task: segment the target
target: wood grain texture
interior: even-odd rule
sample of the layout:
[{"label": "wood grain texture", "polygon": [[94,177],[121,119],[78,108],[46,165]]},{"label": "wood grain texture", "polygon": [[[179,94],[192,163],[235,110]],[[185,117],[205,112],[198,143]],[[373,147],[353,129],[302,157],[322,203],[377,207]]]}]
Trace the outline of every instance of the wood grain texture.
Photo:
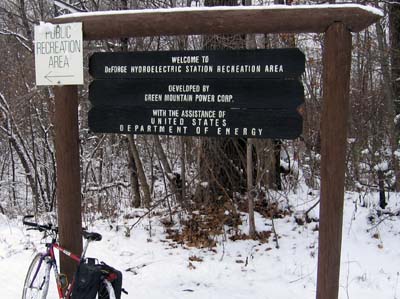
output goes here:
[{"label": "wood grain texture", "polygon": [[[79,149],[78,118],[78,99],[77,86],[54,87],[55,97],[55,137],[57,184],[57,203],[59,234],[60,245],[76,254],[80,255],[82,248],[82,240],[81,233],[82,229],[81,216],[80,164]],[[60,253],[61,272],[67,274],[69,280],[71,280],[76,269],[76,262]]]},{"label": "wood grain texture", "polygon": [[349,104],[349,90],[351,55],[351,35],[345,25],[340,23],[335,23],[326,30],[323,58],[324,69],[323,74],[324,83],[323,92],[323,106],[321,130],[321,189],[319,239],[318,275],[317,279],[317,299],[338,299],[342,230],[343,212],[346,144]]},{"label": "wood grain texture", "polygon": [[323,33],[333,22],[342,22],[351,32],[358,32],[377,21],[381,17],[360,7],[351,6],[347,7],[333,5],[321,7],[304,7],[285,9],[276,8],[272,9],[267,6],[259,9],[243,8],[214,8],[206,10],[200,8],[196,10],[180,10],[172,11],[168,10],[138,11],[134,13],[104,14],[95,15],[75,14],[65,17],[52,19],[51,23],[83,22],[84,40],[95,40],[111,38],[169,35],[221,34],[270,33],[308,33],[312,32]]}]

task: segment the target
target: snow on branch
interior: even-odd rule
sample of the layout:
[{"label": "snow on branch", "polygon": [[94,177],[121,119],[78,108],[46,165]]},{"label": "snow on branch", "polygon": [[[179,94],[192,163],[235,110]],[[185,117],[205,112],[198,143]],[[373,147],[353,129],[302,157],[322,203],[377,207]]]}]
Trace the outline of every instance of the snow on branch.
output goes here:
[{"label": "snow on branch", "polygon": [[32,48],[26,43],[30,43],[30,40],[24,36],[16,32],[13,32],[7,29],[2,29],[4,30],[0,30],[0,35],[4,35],[11,36],[15,37],[22,45],[24,47],[30,52],[33,52]]},{"label": "snow on branch", "polygon": [[84,12],[86,11],[75,7],[70,4],[65,2],[65,1],[58,0],[54,0],[54,3],[58,8],[66,10],[70,12],[71,13],[75,13]]},{"label": "snow on branch", "polygon": [[98,192],[104,191],[111,188],[120,187],[129,188],[131,184],[123,181],[117,181],[111,183],[105,184],[101,186],[89,186],[87,189],[87,191]]}]

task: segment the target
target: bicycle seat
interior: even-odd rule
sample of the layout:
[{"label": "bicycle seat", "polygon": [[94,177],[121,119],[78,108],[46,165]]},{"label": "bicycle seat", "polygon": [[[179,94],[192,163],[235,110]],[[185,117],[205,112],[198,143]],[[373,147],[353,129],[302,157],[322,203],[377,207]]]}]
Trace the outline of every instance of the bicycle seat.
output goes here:
[{"label": "bicycle seat", "polygon": [[84,231],[82,232],[82,236],[86,239],[90,241],[100,241],[102,239],[102,235],[98,233],[94,232],[90,232]]}]

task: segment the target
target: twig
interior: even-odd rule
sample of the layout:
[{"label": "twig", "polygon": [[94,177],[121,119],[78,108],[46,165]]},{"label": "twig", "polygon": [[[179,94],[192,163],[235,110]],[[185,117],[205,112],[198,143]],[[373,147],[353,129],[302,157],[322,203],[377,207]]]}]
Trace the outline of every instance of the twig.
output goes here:
[{"label": "twig", "polygon": [[304,213],[307,218],[308,218],[308,213],[316,207],[320,202],[320,200],[319,200],[311,206],[307,211],[304,212],[306,213]]},{"label": "twig", "polygon": [[225,254],[225,243],[223,240],[222,245],[222,254],[219,261],[221,262],[224,258]]},{"label": "twig", "polygon": [[290,283],[294,283],[299,281],[314,274],[314,272],[309,272],[311,273],[302,276],[297,279],[290,281],[288,282]]},{"label": "twig", "polygon": [[153,206],[148,209],[148,211],[138,218],[136,222],[132,224],[129,228],[129,231],[131,231],[134,227],[135,226],[145,217],[149,214],[164,201],[170,197],[174,195],[174,193],[169,193],[171,194],[168,194],[163,198],[155,203]]},{"label": "twig", "polygon": [[349,292],[349,283],[350,269],[350,265],[349,256],[348,258],[348,263],[346,280],[346,287],[345,287],[347,299],[350,299]]},{"label": "twig", "polygon": [[276,232],[274,221],[274,214],[271,218],[272,222],[272,230],[274,234],[274,237],[276,245],[275,247],[278,249],[280,248],[278,240],[278,236]]},{"label": "twig", "polygon": [[369,232],[373,229],[377,227],[383,222],[393,216],[392,214],[388,215],[379,220],[380,221],[368,229],[367,228],[367,232]]}]

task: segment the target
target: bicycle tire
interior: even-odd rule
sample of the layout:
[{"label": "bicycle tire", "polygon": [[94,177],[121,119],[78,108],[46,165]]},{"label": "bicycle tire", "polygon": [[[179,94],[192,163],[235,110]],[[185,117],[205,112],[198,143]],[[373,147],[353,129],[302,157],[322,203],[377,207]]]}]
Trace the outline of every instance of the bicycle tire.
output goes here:
[{"label": "bicycle tire", "polygon": [[22,299],[45,299],[47,296],[49,285],[50,271],[51,265],[46,263],[44,260],[40,265],[40,263],[42,256],[39,252],[33,259],[28,269],[25,280],[23,290]]},{"label": "bicycle tire", "polygon": [[115,293],[111,283],[106,279],[104,279],[100,284],[99,289],[97,294],[96,299],[116,299]]}]

